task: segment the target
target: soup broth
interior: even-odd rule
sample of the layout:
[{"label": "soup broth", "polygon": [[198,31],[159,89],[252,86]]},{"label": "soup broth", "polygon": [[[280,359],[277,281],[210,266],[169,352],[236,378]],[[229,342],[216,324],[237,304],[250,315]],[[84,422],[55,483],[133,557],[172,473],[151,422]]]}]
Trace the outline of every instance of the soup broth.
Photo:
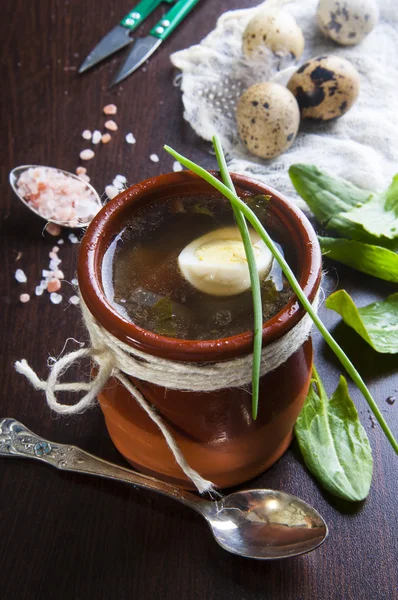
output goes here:
[{"label": "soup broth", "polygon": [[[188,282],[181,273],[178,262],[179,253],[194,240],[214,230],[235,225],[232,210],[228,201],[217,196],[176,197],[152,203],[141,208],[113,240],[104,257],[102,269],[103,287],[108,300],[122,317],[147,330],[164,336],[181,339],[204,340],[225,338],[253,329],[253,306],[251,290],[230,296],[216,296],[201,292]],[[264,322],[276,315],[292,296],[292,291],[275,259],[270,272],[261,282],[261,290]],[[244,198],[266,226],[268,197],[261,196]]]}]

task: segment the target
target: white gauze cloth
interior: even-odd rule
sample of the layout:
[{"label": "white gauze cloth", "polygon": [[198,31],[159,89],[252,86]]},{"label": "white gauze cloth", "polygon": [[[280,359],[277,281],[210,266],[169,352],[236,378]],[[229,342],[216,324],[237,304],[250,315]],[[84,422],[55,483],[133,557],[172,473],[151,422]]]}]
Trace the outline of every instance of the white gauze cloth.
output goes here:
[{"label": "white gauze cloth", "polygon": [[[183,94],[184,116],[198,135],[209,141],[213,134],[218,134],[228,155],[228,163],[231,171],[256,178],[284,193],[302,208],[307,207],[296,193],[288,177],[288,169],[291,164],[302,162],[315,164],[320,168],[347,179],[361,187],[375,191],[385,189],[398,168],[398,0],[379,0],[380,21],[373,31],[357,46],[345,47],[339,46],[321,34],[316,21],[317,0],[299,0],[291,2],[269,0],[254,8],[227,12],[220,17],[214,30],[199,44],[171,55],[171,61],[182,73],[180,84]],[[276,159],[266,161],[249,154],[239,140],[235,120],[236,105],[243,91],[255,83],[271,80],[285,85],[298,66],[310,58],[331,53],[348,59],[359,72],[361,84],[359,97],[349,112],[339,119],[325,124],[302,121],[298,136],[289,150]],[[305,50],[298,64],[288,60],[280,71],[274,58],[251,64],[242,55],[242,35],[247,24],[256,11],[271,4],[281,5],[294,16],[305,37]]]}]

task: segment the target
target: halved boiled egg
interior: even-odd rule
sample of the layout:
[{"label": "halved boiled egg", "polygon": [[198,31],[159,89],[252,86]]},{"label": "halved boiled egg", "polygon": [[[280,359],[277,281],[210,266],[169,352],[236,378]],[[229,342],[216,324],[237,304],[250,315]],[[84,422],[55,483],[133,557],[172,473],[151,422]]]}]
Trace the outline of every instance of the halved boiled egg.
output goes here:
[{"label": "halved boiled egg", "polygon": [[[227,296],[239,294],[250,288],[250,275],[243,242],[238,227],[228,227],[215,230],[198,238],[185,247],[179,255],[178,260],[179,267],[185,279],[201,292],[217,296]],[[271,269],[273,258],[272,254],[256,232],[251,230],[250,234],[258,271],[260,278],[265,278]]]}]

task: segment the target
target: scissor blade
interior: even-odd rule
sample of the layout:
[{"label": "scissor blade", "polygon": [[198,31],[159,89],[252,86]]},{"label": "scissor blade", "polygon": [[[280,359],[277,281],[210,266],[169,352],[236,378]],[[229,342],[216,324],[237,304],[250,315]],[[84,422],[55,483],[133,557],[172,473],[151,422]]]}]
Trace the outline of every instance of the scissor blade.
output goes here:
[{"label": "scissor blade", "polygon": [[137,69],[149,58],[162,42],[162,40],[156,37],[150,35],[143,38],[137,39],[127,58],[111,84],[111,86],[118,84]]},{"label": "scissor blade", "polygon": [[132,42],[134,40],[130,36],[130,30],[120,24],[116,26],[106,35],[102,39],[89,54],[79,69],[78,73],[82,73],[96,64]]}]

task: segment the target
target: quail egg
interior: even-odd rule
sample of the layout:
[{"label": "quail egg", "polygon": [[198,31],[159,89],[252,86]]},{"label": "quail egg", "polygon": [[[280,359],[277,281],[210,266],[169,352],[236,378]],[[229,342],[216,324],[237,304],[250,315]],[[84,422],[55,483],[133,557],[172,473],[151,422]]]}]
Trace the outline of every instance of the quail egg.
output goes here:
[{"label": "quail egg", "polygon": [[377,3],[373,0],[320,0],[317,10],[317,18],[319,26],[324,35],[330,38],[341,45],[354,45],[358,43],[374,28],[378,21],[379,15],[379,9]]},{"label": "quail egg", "polygon": [[254,85],[244,92],[238,103],[236,115],[239,136],[249,151],[253,154],[262,158],[268,159],[276,157],[289,148],[296,137],[300,121],[299,107],[293,94],[285,87],[276,83],[267,82]]},{"label": "quail egg", "polygon": [[291,55],[295,58],[299,58],[302,54],[305,45],[303,33],[292,15],[283,10],[275,8],[265,8],[264,10],[257,12],[249,22],[243,34],[243,52],[248,59],[259,55],[264,48],[268,48],[274,53],[281,56]]},{"label": "quail egg", "polygon": [[354,66],[349,61],[333,55],[314,58],[300,66],[290,79],[287,86],[297,99],[302,118],[306,118],[327,121],[341,116],[349,110],[358,96],[360,84],[359,75]]}]

